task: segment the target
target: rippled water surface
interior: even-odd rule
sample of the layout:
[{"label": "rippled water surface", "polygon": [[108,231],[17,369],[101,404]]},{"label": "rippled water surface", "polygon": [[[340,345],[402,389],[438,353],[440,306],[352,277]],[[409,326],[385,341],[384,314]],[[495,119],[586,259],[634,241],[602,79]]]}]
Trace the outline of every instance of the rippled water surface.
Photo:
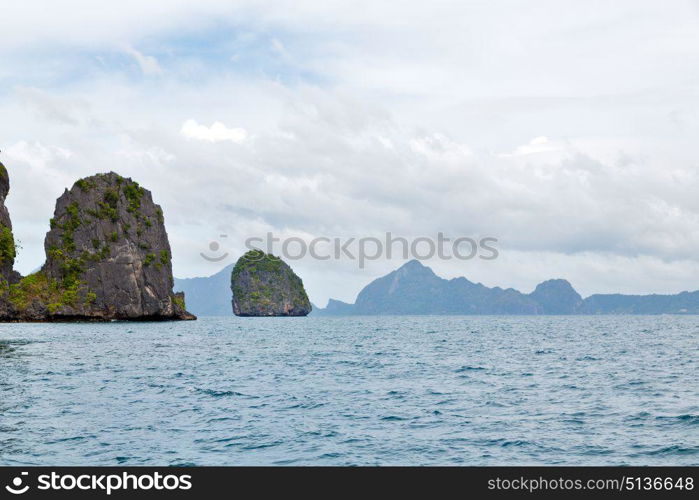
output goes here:
[{"label": "rippled water surface", "polygon": [[699,464],[699,316],[659,317],[393,317],[255,319],[251,318],[201,318],[198,322],[131,324],[0,325],[0,464],[196,465],[495,464]]}]

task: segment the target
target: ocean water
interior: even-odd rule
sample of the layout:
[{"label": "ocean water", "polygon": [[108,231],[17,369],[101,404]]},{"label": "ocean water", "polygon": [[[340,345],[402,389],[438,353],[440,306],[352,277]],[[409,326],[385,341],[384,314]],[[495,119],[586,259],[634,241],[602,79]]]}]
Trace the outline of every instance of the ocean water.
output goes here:
[{"label": "ocean water", "polygon": [[495,317],[201,318],[198,322],[83,324],[0,324],[0,465],[575,465],[699,465],[699,316],[618,317]]}]

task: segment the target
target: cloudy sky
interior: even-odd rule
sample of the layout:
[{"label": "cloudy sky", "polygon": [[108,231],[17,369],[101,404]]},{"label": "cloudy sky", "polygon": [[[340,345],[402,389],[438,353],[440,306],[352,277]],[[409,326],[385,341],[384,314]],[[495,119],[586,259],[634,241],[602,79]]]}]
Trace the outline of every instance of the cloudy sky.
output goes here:
[{"label": "cloudy sky", "polygon": [[[627,293],[674,292],[699,289],[699,0],[255,1],[238,0],[3,1],[0,29],[0,157],[11,173],[12,190],[7,202],[22,246],[17,268],[26,274],[43,263],[43,240],[56,198],[79,177],[112,170],[140,181],[164,208],[177,277],[210,275],[239,256],[246,238],[271,231],[281,236],[381,237],[387,230],[398,236],[492,236],[499,239],[500,258],[494,261],[433,260],[428,263],[444,277],[460,277],[530,292],[538,282],[554,277],[567,278],[583,294],[618,291]],[[363,285],[402,262],[385,260],[370,262],[362,271],[356,262],[304,260],[291,263],[304,280],[314,303],[324,305],[329,297],[352,301]],[[199,255],[230,253],[225,261],[211,264]],[[220,241],[221,250],[210,253],[209,242]]]}]

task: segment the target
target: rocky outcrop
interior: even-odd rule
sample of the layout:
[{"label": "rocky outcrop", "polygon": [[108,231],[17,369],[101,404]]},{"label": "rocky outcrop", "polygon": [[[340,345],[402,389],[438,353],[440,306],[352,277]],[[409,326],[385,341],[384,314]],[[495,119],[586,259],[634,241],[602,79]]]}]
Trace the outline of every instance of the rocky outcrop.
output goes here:
[{"label": "rocky outcrop", "polygon": [[250,251],[240,258],[234,267],[231,277],[231,287],[233,294],[233,313],[238,316],[306,316],[311,312],[312,308],[301,279],[295,274],[291,268],[278,257],[258,251]]},{"label": "rocky outcrop", "polygon": [[19,276],[13,269],[16,253],[15,243],[12,230],[12,226],[9,213],[5,205],[5,201],[10,189],[9,175],[4,165],[0,162],[0,279],[9,283],[16,282],[19,278]]},{"label": "rocky outcrop", "polygon": [[9,287],[9,300],[14,310],[15,319],[20,321],[107,320],[157,320],[196,319],[185,310],[184,294],[174,294],[170,247],[161,208],[153,202],[151,193],[132,180],[112,172],[79,180],[58,199],[50,230],[45,239],[46,262],[40,271]]},{"label": "rocky outcrop", "polygon": [[[10,189],[9,175],[4,165],[0,162],[0,291],[9,289],[10,285],[16,283],[22,277],[13,270],[16,254],[16,247],[9,213],[5,205],[5,201]],[[12,313],[12,306],[8,299],[7,294],[0,293],[0,320],[10,317]]]}]

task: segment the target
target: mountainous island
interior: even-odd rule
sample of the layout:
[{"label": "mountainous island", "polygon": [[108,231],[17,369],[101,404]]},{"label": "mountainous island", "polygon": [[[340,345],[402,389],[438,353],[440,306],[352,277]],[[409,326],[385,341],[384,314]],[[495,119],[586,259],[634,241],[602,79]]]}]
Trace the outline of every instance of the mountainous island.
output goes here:
[{"label": "mountainous island", "polygon": [[[449,280],[439,277],[428,267],[414,259],[385,276],[374,280],[360,292],[354,304],[330,299],[325,309],[313,306],[311,314],[321,316],[431,314],[477,315],[481,314],[566,315],[627,314],[699,314],[699,291],[681,293],[674,295],[641,295],[597,294],[583,299],[567,280],[559,279],[548,280],[538,285],[533,292],[526,294],[513,289],[490,288],[462,277]],[[189,302],[190,308],[195,314],[205,316],[221,316],[230,315],[230,284],[228,280],[233,268],[232,264],[210,277],[175,279],[175,289],[185,291],[191,298]]]},{"label": "mountainous island", "polygon": [[187,309],[198,316],[224,316],[231,315],[231,278],[233,269],[235,264],[230,264],[210,277],[179,278],[174,278],[174,290],[184,292],[187,298]]},{"label": "mountainous island", "polygon": [[607,295],[599,294],[583,299],[568,281],[559,278],[540,283],[532,293],[526,294],[513,289],[491,288],[479,283],[474,283],[462,277],[449,280],[437,276],[433,271],[416,260],[412,260],[393,272],[372,282],[360,292],[354,305],[331,299],[326,308],[313,312],[319,315],[399,315],[403,314],[466,315],[490,314],[497,315],[517,314],[522,315],[631,314],[699,314],[699,291],[682,293],[675,295],[656,295],[638,296],[613,294]]},{"label": "mountainous island", "polygon": [[186,320],[197,318],[186,311],[184,293],[174,293],[170,247],[161,207],[153,202],[151,193],[136,182],[115,173],[99,174],[79,180],[57,200],[55,211],[45,241],[46,261],[38,272],[22,278],[13,268],[16,251],[9,216],[4,202],[9,190],[9,177],[3,165],[0,174],[0,321],[100,321],[123,320]]},{"label": "mountainous island", "polygon": [[238,316],[306,316],[311,312],[312,308],[301,279],[297,276],[289,266],[278,257],[260,251],[252,250],[243,255],[237,262],[231,274],[231,289],[233,296],[232,302],[234,314]]}]

